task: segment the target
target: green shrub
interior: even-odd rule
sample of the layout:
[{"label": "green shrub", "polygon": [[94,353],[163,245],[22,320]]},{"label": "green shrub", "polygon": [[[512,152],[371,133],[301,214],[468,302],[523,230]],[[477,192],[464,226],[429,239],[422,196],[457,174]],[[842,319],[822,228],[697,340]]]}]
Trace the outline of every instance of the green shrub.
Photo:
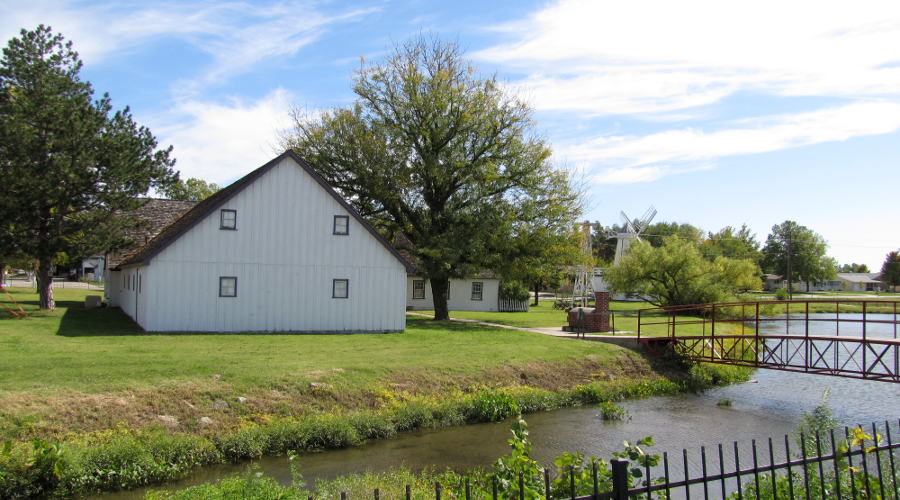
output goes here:
[{"label": "green shrub", "polygon": [[472,401],[468,398],[453,398],[443,401],[435,405],[431,408],[432,416],[432,425],[436,427],[445,427],[456,426],[465,424],[471,407]]},{"label": "green shrub", "polygon": [[776,300],[789,300],[790,296],[790,294],[787,288],[778,288],[775,293],[775,296]]},{"label": "green shrub", "polygon": [[434,422],[432,410],[423,402],[414,400],[406,403],[395,410],[391,416],[391,419],[397,431],[402,431],[432,427]]},{"label": "green shrub", "polygon": [[601,418],[604,420],[625,420],[628,416],[627,411],[623,408],[608,401],[598,404],[601,411]]},{"label": "green shrub", "polygon": [[523,301],[528,300],[530,295],[527,286],[518,281],[512,280],[505,280],[500,284],[499,295],[500,298],[506,300]]},{"label": "green shrub", "polygon": [[254,425],[223,434],[216,437],[216,447],[228,461],[236,461],[248,458],[256,458],[263,455],[268,446],[266,434],[262,427]]},{"label": "green shrub", "polygon": [[519,413],[519,407],[515,399],[505,392],[497,391],[482,391],[475,395],[472,400],[472,405],[468,418],[469,421],[478,422],[499,422]]},{"label": "green shrub", "polygon": [[235,499],[250,500],[301,500],[306,498],[306,494],[301,490],[288,486],[283,486],[273,479],[251,470],[247,474],[229,477],[214,483],[208,483],[173,492],[165,491],[152,491],[145,496],[149,500],[231,500]]},{"label": "green shrub", "polygon": [[349,423],[354,429],[359,437],[363,439],[385,439],[393,437],[396,433],[396,429],[390,419],[384,416],[375,414],[371,412],[362,412],[360,413],[352,414],[346,417]]}]

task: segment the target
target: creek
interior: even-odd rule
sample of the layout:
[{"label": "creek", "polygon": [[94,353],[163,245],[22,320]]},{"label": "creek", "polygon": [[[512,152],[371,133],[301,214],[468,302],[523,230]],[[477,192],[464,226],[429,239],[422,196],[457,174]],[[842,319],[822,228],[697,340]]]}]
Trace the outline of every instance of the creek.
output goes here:
[{"label": "creek", "polygon": [[[620,451],[624,440],[633,441],[650,434],[655,442],[650,452],[667,451],[676,458],[684,447],[696,452],[702,444],[709,449],[720,443],[731,445],[735,440],[748,447],[751,439],[762,441],[769,437],[783,441],[783,436],[794,431],[804,412],[810,411],[821,402],[825,389],[829,391],[827,402],[842,425],[868,424],[890,420],[895,429],[900,415],[900,384],[758,369],[750,382],[714,389],[698,394],[683,394],[621,402],[630,417],[621,421],[603,421],[596,407],[568,408],[526,416],[536,459],[543,464],[550,464],[553,458],[565,451],[580,452],[606,459],[615,451]],[[510,421],[404,433],[393,439],[371,442],[359,447],[304,455],[299,458],[300,470],[309,485],[319,478],[330,478],[349,473],[369,471],[377,472],[403,466],[414,470],[432,466],[459,470],[488,465],[507,452]],[[246,471],[249,463],[206,466],[182,480],[162,486],[167,489],[179,489]],[[286,484],[291,482],[287,459],[282,456],[253,460],[262,472]],[[99,495],[95,499],[112,500],[143,498],[147,489]],[[866,335],[893,337],[893,324],[870,325]],[[784,333],[785,324],[771,323],[765,326],[765,333]],[[852,326],[841,326],[841,335],[853,335]],[[731,400],[731,406],[717,405],[723,399]],[[870,315],[874,318],[893,319],[891,315]],[[841,314],[842,318],[854,318],[852,314]],[[681,468],[673,466],[673,475]]]}]

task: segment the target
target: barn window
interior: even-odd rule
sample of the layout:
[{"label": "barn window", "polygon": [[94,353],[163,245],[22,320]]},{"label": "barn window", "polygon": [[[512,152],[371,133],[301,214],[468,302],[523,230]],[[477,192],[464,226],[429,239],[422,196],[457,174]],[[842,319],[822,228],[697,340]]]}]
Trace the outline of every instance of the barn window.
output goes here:
[{"label": "barn window", "polygon": [[476,301],[481,301],[483,297],[483,282],[473,282],[471,292],[471,300]]},{"label": "barn window", "polygon": [[413,286],[412,299],[425,299],[425,280],[413,280]]},{"label": "barn window", "polygon": [[333,298],[344,298],[344,299],[349,297],[349,279],[333,279]]},{"label": "barn window", "polygon": [[220,229],[225,230],[236,230],[236,210],[228,209],[222,209],[220,212]]},{"label": "barn window", "polygon": [[333,223],[333,235],[349,235],[349,216],[335,215]]},{"label": "barn window", "polygon": [[237,277],[219,277],[219,297],[237,297]]}]

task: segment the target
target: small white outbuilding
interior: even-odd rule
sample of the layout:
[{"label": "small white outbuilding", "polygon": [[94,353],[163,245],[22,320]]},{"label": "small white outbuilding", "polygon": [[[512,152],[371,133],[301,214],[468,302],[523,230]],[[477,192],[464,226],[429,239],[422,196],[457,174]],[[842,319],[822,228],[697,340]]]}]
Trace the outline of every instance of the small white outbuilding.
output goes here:
[{"label": "small white outbuilding", "polygon": [[118,306],[148,332],[377,332],[400,331],[405,328],[406,286],[409,263],[337,193],[296,154],[289,150],[193,207],[108,272],[105,291],[111,306]]}]

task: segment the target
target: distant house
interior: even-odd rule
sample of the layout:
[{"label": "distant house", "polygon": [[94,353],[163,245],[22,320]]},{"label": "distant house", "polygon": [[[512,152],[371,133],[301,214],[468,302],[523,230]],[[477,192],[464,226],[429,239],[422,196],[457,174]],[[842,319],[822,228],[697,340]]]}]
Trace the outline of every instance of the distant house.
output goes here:
[{"label": "distant house", "polygon": [[[448,306],[449,311],[499,311],[499,293],[500,281],[490,271],[484,271],[473,277],[450,279]],[[408,310],[434,310],[433,296],[430,283],[418,273],[412,271],[407,279],[406,293]]]},{"label": "distant house", "polygon": [[118,306],[147,331],[275,332],[369,332],[402,331],[405,326],[405,304],[404,289],[409,263],[297,155],[289,150],[186,211],[141,246],[109,268],[105,290],[110,304]]},{"label": "distant house", "polygon": [[837,279],[840,281],[842,290],[857,291],[867,291],[872,292],[884,289],[884,284],[880,279],[880,273],[837,273]]},{"label": "distant house", "polygon": [[[884,286],[879,273],[836,273],[835,279],[814,283],[809,283],[808,291],[850,291],[871,292],[883,290]],[[764,277],[764,290],[774,290],[787,287],[787,282],[781,276],[767,273]],[[793,287],[794,291],[807,291],[806,282],[799,281],[793,283]]]},{"label": "distant house", "polygon": [[[448,311],[482,311],[495,312],[500,310],[499,292],[501,280],[490,270],[483,270],[470,277],[450,279],[448,295]],[[406,283],[406,310],[434,310],[434,304],[431,283],[425,277],[424,270],[418,261],[409,250],[413,245],[404,235],[397,235],[394,243],[405,260],[411,264]]]}]

